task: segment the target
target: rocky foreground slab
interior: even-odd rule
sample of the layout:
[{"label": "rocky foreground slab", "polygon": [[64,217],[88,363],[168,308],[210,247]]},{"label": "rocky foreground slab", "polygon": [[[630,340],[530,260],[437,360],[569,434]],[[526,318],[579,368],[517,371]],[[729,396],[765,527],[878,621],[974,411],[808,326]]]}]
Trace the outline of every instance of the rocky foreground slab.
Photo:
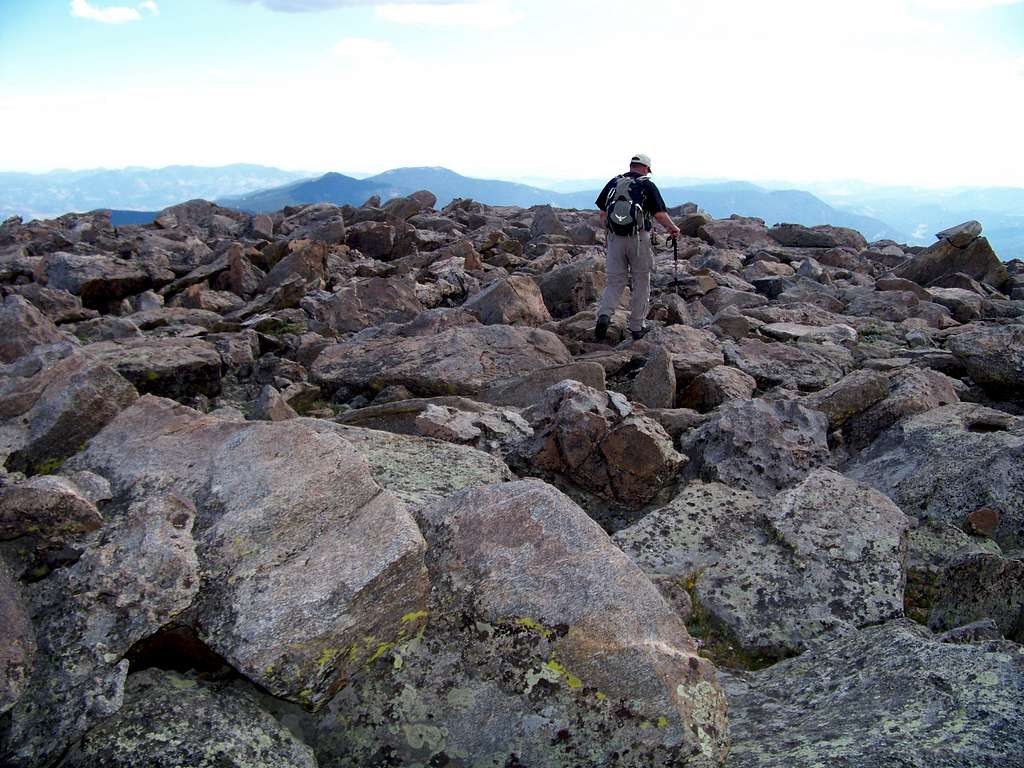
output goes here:
[{"label": "rocky foreground slab", "polygon": [[152,225],[114,228],[103,211],[0,226],[0,764],[15,766],[552,766],[1015,766],[1024,750],[1024,261],[1000,261],[976,221],[945,229],[929,249],[867,240],[852,230],[709,216],[692,203],[671,212],[684,230],[678,264],[658,245],[648,335],[632,341],[620,308],[603,343],[594,342],[595,306],[606,281],[597,212],[495,207],[458,199],[443,208],[426,192],[357,207],[314,204],[256,216],[196,200],[161,212]]}]

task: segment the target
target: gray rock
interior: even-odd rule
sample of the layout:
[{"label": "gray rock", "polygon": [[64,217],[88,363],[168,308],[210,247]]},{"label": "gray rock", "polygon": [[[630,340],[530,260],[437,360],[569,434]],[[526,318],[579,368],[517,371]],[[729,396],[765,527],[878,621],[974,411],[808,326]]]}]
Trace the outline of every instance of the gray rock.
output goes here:
[{"label": "gray rock", "polygon": [[4,619],[0,626],[0,669],[4,670],[0,678],[0,716],[10,710],[22,696],[32,671],[36,650],[35,635],[23,598],[21,588],[4,561],[0,557],[0,614]]},{"label": "gray rock", "polygon": [[606,281],[604,260],[598,257],[587,257],[555,268],[535,276],[547,307],[552,316],[558,318],[566,318],[583,311],[592,306],[599,300],[605,287]]},{"label": "gray rock", "polygon": [[399,399],[378,405],[376,400],[372,405],[344,413],[336,419],[339,423],[402,434],[417,435],[469,446],[500,456],[507,453],[523,439],[533,435],[532,429],[517,411],[479,403],[463,397],[440,397],[420,399]]},{"label": "gray rock", "polygon": [[543,368],[520,376],[496,381],[484,388],[475,397],[478,401],[499,405],[505,405],[523,408],[536,404],[550,386],[567,379],[577,381],[591,388],[603,391],[606,387],[606,376],[604,367],[595,362],[576,362]]},{"label": "gray rock", "polygon": [[768,231],[768,235],[777,243],[786,247],[809,248],[833,248],[845,246],[860,251],[867,247],[867,243],[861,234],[852,229],[827,225],[821,225],[808,228],[798,224],[784,224],[777,224]]},{"label": "gray rock", "polygon": [[763,306],[767,304],[768,300],[765,296],[751,292],[734,290],[725,286],[716,288],[699,299],[712,314],[717,313],[729,306],[740,308],[747,308]]},{"label": "gray rock", "polygon": [[698,231],[700,237],[714,246],[742,250],[749,248],[771,248],[778,244],[769,236],[762,220],[737,218],[711,220],[701,226]]},{"label": "gray rock", "polygon": [[1024,389],[1024,325],[995,326],[986,324],[971,326],[948,337],[946,344],[948,348],[963,364],[971,378],[978,384],[996,394],[1017,397]]},{"label": "gray rock", "polygon": [[549,205],[541,205],[536,208],[533,219],[530,226],[530,235],[534,238],[544,235],[552,235],[565,236],[568,234],[565,228],[554,209]]},{"label": "gray rock", "polygon": [[958,247],[948,240],[942,239],[893,271],[895,276],[913,280],[924,287],[945,276],[956,273],[963,273],[980,282],[999,288],[1005,284],[1008,278],[1006,268],[992,249],[987,239],[979,236],[964,247]]},{"label": "gray rock", "polygon": [[373,334],[363,334],[324,350],[311,368],[312,380],[330,392],[343,386],[358,391],[377,390],[392,384],[400,384],[419,395],[472,394],[497,381],[558,364],[570,363],[571,356],[558,337],[546,330],[467,324],[465,320],[455,320],[463,324],[433,332],[435,328],[428,319],[401,326],[392,326]]},{"label": "gray rock", "polygon": [[91,344],[83,348],[86,353],[109,365],[137,388],[140,393],[172,397],[190,397],[200,394],[213,397],[219,394],[221,386],[222,362],[217,350],[207,342],[192,338],[148,338],[122,339]]},{"label": "gray rock", "polygon": [[330,431],[317,431],[318,420],[296,419],[283,422],[234,422],[206,416],[171,401],[146,396],[109,425],[68,468],[92,470],[109,478],[117,498],[162,490],[195,501],[202,526],[196,537],[205,579],[194,609],[198,636],[239,671],[275,695],[315,708],[331,698],[373,651],[363,652],[363,637],[390,638],[398,634],[403,614],[422,609],[426,591],[422,536],[402,503],[375,482],[367,464],[344,438]]},{"label": "gray rock", "polygon": [[724,701],[716,685],[712,665],[697,656],[682,624],[644,575],[612,544],[605,533],[565,496],[538,481],[523,481],[492,488],[469,489],[423,511],[418,519],[428,541],[432,587],[429,616],[410,617],[410,639],[382,652],[381,661],[361,683],[337,697],[320,716],[316,747],[322,764],[345,766],[373,764],[383,748],[404,765],[449,761],[455,764],[578,766],[722,765],[727,749]]},{"label": "gray rock", "polygon": [[411,281],[392,278],[361,278],[331,294],[321,291],[310,292],[302,299],[300,305],[312,318],[310,325],[311,330],[326,335],[354,332],[385,323],[404,323],[415,319],[425,308],[418,298]]},{"label": "gray rock", "polygon": [[938,638],[939,642],[958,644],[975,643],[1004,640],[1003,636],[995,622],[990,619],[983,619],[942,633]]},{"label": "gray rock", "polygon": [[35,346],[62,342],[66,340],[64,336],[54,323],[22,296],[11,295],[6,297],[0,305],[0,363],[9,363],[30,352]]},{"label": "gray rock", "polygon": [[702,412],[710,411],[727,402],[734,400],[742,400],[752,398],[758,384],[752,377],[735,368],[721,365],[699,375],[680,393],[679,400],[681,406],[695,409]]},{"label": "gray rock", "polygon": [[257,705],[254,698],[222,684],[210,684],[173,672],[149,669],[130,676],[125,686],[124,704],[118,712],[88,732],[60,764],[60,768],[89,768],[100,765],[116,768],[136,768],[140,766],[189,766],[193,768],[317,768],[314,752]]},{"label": "gray rock", "polygon": [[296,411],[285,401],[280,392],[268,383],[262,389],[254,404],[252,417],[258,420],[275,421],[283,421],[298,417]]},{"label": "gray rock", "polygon": [[[110,303],[146,290],[154,285],[153,274],[138,262],[120,259],[108,254],[86,254],[59,252],[46,255],[44,260],[43,269],[48,287],[65,290],[80,297],[86,307],[101,308]],[[166,276],[158,274],[166,283],[173,279],[173,273],[167,272]]]},{"label": "gray rock", "polygon": [[809,409],[794,401],[757,399],[730,401],[721,406],[712,419],[685,438],[681,449],[692,459],[686,470],[688,476],[717,481],[764,496],[772,496],[780,490],[799,483],[815,468],[829,464],[831,460],[827,443],[827,418],[821,412]]},{"label": "gray rock", "polygon": [[661,346],[656,346],[647,360],[643,367],[634,379],[631,390],[631,399],[650,408],[671,408],[675,403],[676,377],[671,357],[665,348]]},{"label": "gray rock", "polygon": [[1002,546],[1011,550],[1024,542],[1024,420],[974,404],[961,403],[937,408],[905,419],[885,432],[868,448],[844,468],[844,474],[874,486],[889,496],[910,516],[937,520],[963,526],[968,514],[984,506],[999,511],[1000,520],[993,537]]},{"label": "gray rock", "polygon": [[409,508],[414,510],[439,501],[462,489],[483,485],[495,485],[511,480],[513,475],[503,460],[481,450],[436,439],[388,432],[315,420],[303,420],[310,428],[320,432],[332,431],[344,438],[367,463],[376,482],[402,500]]},{"label": "gray rock", "polygon": [[700,374],[724,363],[722,348],[716,337],[708,331],[680,325],[674,325],[666,327],[652,329],[636,347],[642,351],[656,345],[664,347],[670,354],[677,378],[680,383],[687,383]]},{"label": "gray rock", "polygon": [[288,244],[289,253],[273,266],[260,283],[258,291],[265,292],[278,287],[288,278],[295,275],[301,276],[308,290],[323,287],[327,270],[327,248],[325,242],[314,242],[299,240]]},{"label": "gray rock", "polygon": [[827,764],[862,768],[895,765],[917,768],[1008,765],[1007,760],[1024,753],[1024,722],[1020,714],[1024,705],[1024,650],[1006,642],[953,646],[936,640],[923,628],[906,621],[895,621],[845,636],[819,648],[760,672],[729,677],[725,684],[729,699],[732,742],[729,761],[730,768],[816,768]]},{"label": "gray rock", "polygon": [[23,482],[0,488],[0,540],[7,540],[25,536],[34,536],[50,541],[63,541],[72,536],[100,528],[104,521],[94,503],[67,477],[51,475],[38,475]]},{"label": "gray rock", "polygon": [[809,395],[803,401],[807,407],[820,411],[828,416],[830,432],[842,426],[849,420],[888,396],[890,392],[890,379],[877,371],[857,370],[824,389]]},{"label": "gray rock", "polygon": [[832,345],[814,344],[793,345],[780,343],[768,343],[754,339],[745,339],[737,343],[725,345],[725,362],[754,378],[761,389],[769,389],[778,385],[788,389],[813,392],[820,390],[836,382],[854,368],[853,359],[849,352],[843,348]]},{"label": "gray rock", "polygon": [[[888,375],[887,394],[864,409],[848,415],[844,422],[844,430],[850,446],[855,449],[863,448],[870,443],[881,433],[904,418],[925,412],[943,406],[959,402],[955,380],[937,371],[907,365]],[[865,371],[858,374],[866,384],[870,380],[875,381],[863,394],[871,399],[885,385]],[[838,391],[829,396],[819,392],[811,401],[814,405],[821,405],[826,412],[837,404],[828,402]],[[850,392],[854,396],[857,400],[857,392]]]},{"label": "gray rock", "polygon": [[69,328],[77,338],[85,344],[128,338],[141,338],[143,334],[135,323],[127,318],[109,315],[73,324]]},{"label": "gray rock", "polygon": [[474,315],[485,325],[512,325],[539,326],[551,320],[551,316],[546,306],[540,289],[535,281],[528,277],[516,275],[495,280],[465,302],[462,306],[463,310]]},{"label": "gray rock", "polygon": [[937,595],[928,619],[928,626],[935,631],[948,630],[983,619],[993,619],[1003,637],[1019,643],[1024,642],[1024,559],[1006,559],[996,554],[974,553],[959,557],[946,567],[936,587]]},{"label": "gray rock", "polygon": [[982,234],[982,225],[977,220],[972,220],[956,226],[948,228],[936,234],[936,238],[947,241],[952,245],[958,248],[964,248]]},{"label": "gray rock", "polygon": [[528,471],[560,475],[589,490],[632,507],[639,507],[655,496],[662,487],[672,480],[685,458],[676,452],[668,435],[656,420],[636,414],[623,395],[594,390],[575,381],[564,381],[549,388],[542,401],[522,413],[534,430],[534,436],[519,447],[516,459]]},{"label": "gray rock", "polygon": [[972,291],[959,288],[948,288],[934,287],[928,289],[932,301],[944,306],[952,312],[954,318],[961,323],[969,323],[981,318],[983,309],[983,297]]},{"label": "gray rock", "polygon": [[343,213],[339,207],[328,203],[315,203],[304,207],[281,221],[279,231],[291,240],[312,240],[322,242],[328,245],[334,245],[346,242],[347,234]]},{"label": "gray rock", "polygon": [[803,651],[814,638],[838,628],[862,627],[903,614],[903,565],[909,520],[890,500],[869,487],[851,481],[831,470],[818,468],[796,487],[761,503],[752,495],[714,485],[688,487],[670,506],[649,515],[631,528],[616,534],[616,539],[649,575],[670,576],[690,584],[703,634],[712,634],[720,626],[739,650],[756,657],[777,657]]},{"label": "gray rock", "polygon": [[84,320],[96,317],[98,313],[93,310],[84,309],[79,297],[75,296],[64,290],[47,288],[35,283],[31,283],[26,285],[13,287],[14,292],[27,300],[54,323],[60,324]]},{"label": "gray rock", "polygon": [[48,766],[95,724],[120,710],[129,662],[123,657],[133,644],[150,635],[190,605],[199,590],[200,574],[192,532],[196,510],[177,496],[155,495],[146,501],[127,505],[121,514],[105,526],[102,533],[73,565],[55,572],[26,590],[38,644],[37,661],[23,695],[11,710],[9,725],[0,738],[0,755],[8,766]]},{"label": "gray rock", "polygon": [[8,469],[36,473],[47,473],[77,451],[118,413],[138,398],[137,390],[111,367],[66,345],[52,350],[52,356],[42,347],[21,360],[25,369],[0,375],[0,455]]}]

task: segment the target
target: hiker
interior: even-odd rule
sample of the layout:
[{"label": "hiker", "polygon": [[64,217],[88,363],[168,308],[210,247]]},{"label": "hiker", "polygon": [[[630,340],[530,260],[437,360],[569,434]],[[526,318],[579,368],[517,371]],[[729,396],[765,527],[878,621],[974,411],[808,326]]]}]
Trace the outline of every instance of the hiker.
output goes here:
[{"label": "hiker", "polygon": [[601,211],[601,222],[607,228],[606,287],[599,306],[594,338],[598,341],[604,340],[614,311],[618,305],[623,291],[631,277],[631,299],[628,326],[634,340],[642,338],[647,332],[646,319],[650,295],[650,283],[654,262],[651,240],[652,217],[675,239],[681,232],[669,217],[662,195],[650,178],[652,164],[648,155],[636,154],[630,159],[630,171],[613,178],[607,183],[596,200],[596,204]]}]

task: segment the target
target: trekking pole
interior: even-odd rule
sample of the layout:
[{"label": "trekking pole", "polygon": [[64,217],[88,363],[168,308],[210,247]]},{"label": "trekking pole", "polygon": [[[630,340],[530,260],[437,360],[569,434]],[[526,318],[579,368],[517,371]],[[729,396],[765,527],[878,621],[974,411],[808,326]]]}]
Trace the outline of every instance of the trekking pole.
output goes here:
[{"label": "trekking pole", "polygon": [[671,240],[673,248],[673,292],[678,293],[678,242],[676,236],[672,236]]}]

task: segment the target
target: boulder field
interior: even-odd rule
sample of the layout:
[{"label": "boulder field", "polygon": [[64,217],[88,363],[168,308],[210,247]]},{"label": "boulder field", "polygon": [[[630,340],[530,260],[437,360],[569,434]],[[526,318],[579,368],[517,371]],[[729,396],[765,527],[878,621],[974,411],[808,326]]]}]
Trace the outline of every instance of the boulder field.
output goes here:
[{"label": "boulder field", "polygon": [[602,342],[594,341],[595,306],[606,281],[597,211],[497,207],[459,198],[442,207],[425,191],[360,207],[311,204],[255,216],[196,200],[161,211],[152,224],[114,227],[105,211],[0,226],[0,764],[20,768],[152,766],[304,768],[581,768],[674,766],[699,768],[1012,766],[1024,763],[1024,261],[1000,261],[976,221],[950,227],[928,249],[868,240],[850,229],[710,217],[691,204],[672,212],[684,230],[678,263],[659,238],[647,336],[632,340],[623,303]]}]

